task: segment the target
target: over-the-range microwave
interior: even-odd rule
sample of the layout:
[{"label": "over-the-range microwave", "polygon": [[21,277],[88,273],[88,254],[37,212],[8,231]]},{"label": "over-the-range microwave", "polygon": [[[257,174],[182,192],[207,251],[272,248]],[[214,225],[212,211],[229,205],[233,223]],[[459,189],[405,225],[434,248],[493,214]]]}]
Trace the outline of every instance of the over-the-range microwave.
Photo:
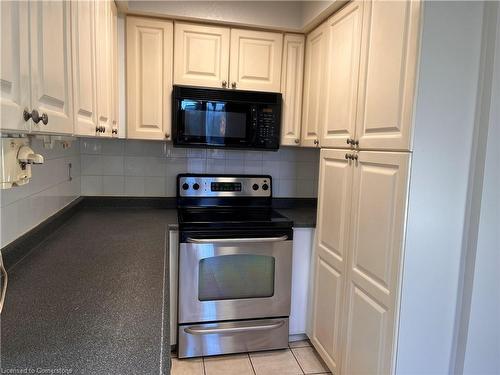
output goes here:
[{"label": "over-the-range microwave", "polygon": [[279,149],[282,95],[278,93],[261,92],[225,89],[204,88],[187,86],[174,85],[172,98],[173,98],[172,116],[173,140],[175,146],[198,147],[217,147],[268,150],[275,150]]}]

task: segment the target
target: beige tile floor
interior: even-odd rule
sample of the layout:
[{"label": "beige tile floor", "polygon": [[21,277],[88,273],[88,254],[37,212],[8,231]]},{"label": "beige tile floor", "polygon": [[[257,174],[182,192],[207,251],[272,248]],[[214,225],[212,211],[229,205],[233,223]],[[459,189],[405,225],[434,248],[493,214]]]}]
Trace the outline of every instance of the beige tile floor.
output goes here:
[{"label": "beige tile floor", "polygon": [[331,374],[307,339],[289,343],[289,349],[260,352],[208,357],[189,359],[182,359],[172,358],[172,368],[171,375],[287,375],[320,374]]}]

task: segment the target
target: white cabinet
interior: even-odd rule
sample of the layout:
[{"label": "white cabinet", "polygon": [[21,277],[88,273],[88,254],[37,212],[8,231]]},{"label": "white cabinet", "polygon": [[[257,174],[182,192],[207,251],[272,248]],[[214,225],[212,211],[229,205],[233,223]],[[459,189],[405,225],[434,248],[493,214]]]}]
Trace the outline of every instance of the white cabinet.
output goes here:
[{"label": "white cabinet", "polygon": [[196,85],[210,87],[226,87],[229,80],[229,54],[230,32],[229,28],[179,22],[176,22],[174,28],[175,32],[174,51],[174,83],[184,85]]},{"label": "white cabinet", "polygon": [[300,142],[302,107],[303,77],[305,44],[305,38],[303,35],[291,34],[286,34],[284,38],[283,56],[281,86],[282,97],[281,144],[291,146],[298,146]]},{"label": "white cabinet", "polygon": [[31,84],[31,107],[39,112],[40,116],[45,113],[48,117],[47,125],[42,121],[32,124],[32,131],[66,134],[73,134],[73,112],[71,56],[71,32],[70,28],[71,22],[70,7],[71,3],[66,1],[36,1],[29,3],[30,9],[30,42]]},{"label": "white cabinet", "polygon": [[388,374],[392,372],[394,361],[394,337],[397,324],[397,310],[399,302],[400,280],[404,240],[404,223],[408,185],[409,153],[361,151],[357,152],[335,149],[322,149],[321,154],[317,230],[317,237],[314,260],[315,264],[315,276],[311,341],[332,371],[347,374],[361,373]]},{"label": "white cabinet", "polygon": [[31,112],[30,101],[30,77],[29,54],[29,21],[28,17],[29,11],[29,3],[25,2],[11,1],[1,1],[1,41],[2,51],[1,56],[0,89],[0,111],[1,115],[0,126],[2,130],[11,130],[25,132],[30,131],[31,120],[26,122],[23,118],[23,112],[26,107]]},{"label": "white cabinet", "polygon": [[419,47],[421,2],[417,1],[404,1],[400,2],[382,1],[365,1],[364,5],[359,88],[356,127],[356,138],[359,142],[359,148],[375,149],[410,150],[411,144],[411,130],[415,92]]},{"label": "white cabinet", "polygon": [[302,116],[301,145],[309,147],[319,147],[320,128],[323,123],[325,108],[325,81],[327,48],[327,24],[322,24],[307,36],[306,47],[303,100]]},{"label": "white cabinet", "polygon": [[407,197],[410,153],[403,153],[361,151],[357,161],[353,162],[353,181],[346,293],[345,315],[346,319],[345,350],[343,373],[350,374],[368,373],[389,374],[393,372],[395,363],[394,338],[396,333],[404,243],[405,216]]},{"label": "white cabinet", "polygon": [[328,45],[327,82],[325,93],[326,99],[324,124],[321,128],[321,147],[350,148],[350,144],[346,141],[354,138],[355,134],[359,66],[361,37],[361,30],[363,3],[359,1],[352,1],[327,21]]},{"label": "white cabinet", "polygon": [[98,125],[97,118],[97,92],[95,44],[95,14],[94,1],[79,1],[72,3],[71,10],[72,32],[72,46],[73,80],[74,118],[75,134],[82,135],[94,136]]},{"label": "white cabinet", "polygon": [[111,72],[111,88],[109,100],[111,101],[110,107],[111,117],[111,133],[112,137],[118,137],[119,124],[118,101],[118,95],[119,91],[118,86],[118,24],[117,26],[118,18],[116,5],[114,1],[110,1],[110,26],[109,35],[111,39],[109,52],[111,60],[110,66]]},{"label": "white cabinet", "polygon": [[172,82],[173,38],[173,24],[169,21],[127,16],[127,138],[166,140],[171,139],[171,104]]},{"label": "white cabinet", "polygon": [[230,76],[231,88],[236,88],[244,90],[250,90],[279,92],[280,88],[283,36],[281,33],[266,32],[243,29],[231,29],[231,36],[230,59]]}]

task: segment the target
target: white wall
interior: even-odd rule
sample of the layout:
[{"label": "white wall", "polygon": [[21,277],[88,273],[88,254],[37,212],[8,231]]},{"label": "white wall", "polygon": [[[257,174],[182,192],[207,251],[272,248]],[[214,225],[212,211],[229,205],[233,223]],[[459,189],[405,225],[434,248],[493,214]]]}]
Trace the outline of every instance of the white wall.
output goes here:
[{"label": "white wall", "polygon": [[[78,140],[73,143],[71,148],[63,149],[60,143],[56,143],[53,149],[44,149],[41,141],[35,139],[31,145],[34,151],[43,155],[45,159],[44,165],[32,165],[32,180],[26,185],[5,190],[0,190],[0,225],[1,229],[0,248],[5,246],[43,221],[80,196],[80,153]],[[72,163],[72,181],[69,182],[68,163]]]},{"label": "white wall", "polygon": [[168,196],[175,197],[176,177],[178,173],[218,173],[247,174],[271,174],[273,178],[274,195],[280,197],[316,197],[319,161],[319,151],[315,149],[282,148],[277,152],[272,152],[174,148],[171,142],[137,141],[133,140],[103,140],[86,138],[81,140],[82,195]]},{"label": "white wall", "polygon": [[481,41],[483,2],[447,2],[427,1],[424,6],[424,17],[421,58],[418,87],[407,228],[397,360],[397,374],[447,374],[449,370],[453,338],[465,211],[478,80]]},{"label": "white wall", "polygon": [[468,332],[463,370],[463,374],[500,374],[500,260],[500,149],[498,145],[500,138],[500,11],[497,18],[495,69],[492,84],[491,107],[489,114],[489,124],[487,137],[485,165],[478,236],[476,252],[472,294],[469,319]]}]

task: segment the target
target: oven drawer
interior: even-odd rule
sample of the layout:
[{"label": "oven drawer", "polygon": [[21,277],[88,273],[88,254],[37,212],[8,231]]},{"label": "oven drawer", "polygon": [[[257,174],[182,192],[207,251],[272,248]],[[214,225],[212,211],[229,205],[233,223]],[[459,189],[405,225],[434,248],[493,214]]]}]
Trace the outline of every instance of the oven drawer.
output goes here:
[{"label": "oven drawer", "polygon": [[222,239],[192,239],[180,244],[179,257],[179,324],[219,321],[224,320],[270,318],[290,315],[292,241],[285,236],[278,237]]},{"label": "oven drawer", "polygon": [[184,325],[179,325],[178,344],[178,357],[181,358],[216,355],[243,352],[266,350],[280,349],[288,347],[288,337],[289,325],[288,318],[279,318],[275,319],[266,319],[242,321]]}]

